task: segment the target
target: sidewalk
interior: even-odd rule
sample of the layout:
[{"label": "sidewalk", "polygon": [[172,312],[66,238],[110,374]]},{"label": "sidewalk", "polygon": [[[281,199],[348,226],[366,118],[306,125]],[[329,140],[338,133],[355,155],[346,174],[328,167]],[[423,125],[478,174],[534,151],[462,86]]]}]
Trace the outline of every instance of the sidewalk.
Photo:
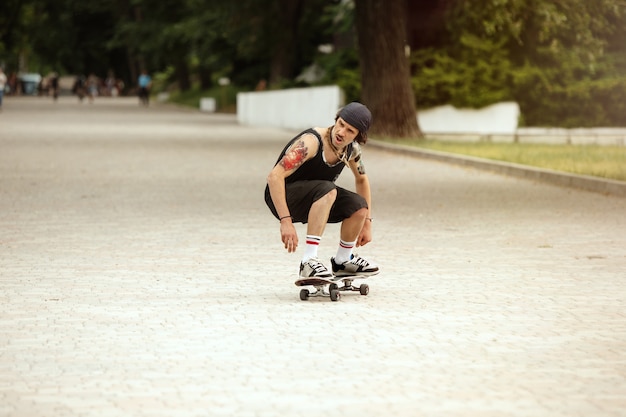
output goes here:
[{"label": "sidewalk", "polygon": [[[135,99],[97,99],[91,106],[63,96],[58,103],[39,98],[5,99],[0,119],[0,416],[430,416],[624,416],[626,408],[626,286],[626,198],[603,195],[365,147],[364,161],[374,189],[374,241],[359,251],[380,263],[383,272],[369,281],[370,295],[346,294],[337,303],[321,297],[300,302],[295,281],[300,254],[287,254],[280,244],[278,225],[263,204],[265,177],[292,132],[238,126],[233,116],[204,114],[162,106],[140,107]],[[325,260],[333,256],[338,240],[338,225],[328,226],[319,251]],[[339,183],[351,187],[350,173],[345,171]]]}]

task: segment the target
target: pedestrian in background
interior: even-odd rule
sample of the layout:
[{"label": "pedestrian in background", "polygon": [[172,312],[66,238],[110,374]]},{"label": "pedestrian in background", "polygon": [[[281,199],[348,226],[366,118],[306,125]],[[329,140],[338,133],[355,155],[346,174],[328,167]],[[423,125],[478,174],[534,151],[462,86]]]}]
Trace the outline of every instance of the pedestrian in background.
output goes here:
[{"label": "pedestrian in background", "polygon": [[138,93],[141,104],[148,106],[149,102],[150,89],[152,84],[152,78],[148,75],[146,70],[144,69],[141,74],[138,78],[138,86],[139,88]]},{"label": "pedestrian in background", "polygon": [[84,98],[86,94],[86,80],[83,74],[77,76],[72,90],[74,94],[78,97],[79,101],[82,103]]},{"label": "pedestrian in background", "polygon": [[50,76],[50,84],[49,88],[50,88],[52,93],[53,99],[56,102],[58,98],[59,92],[59,75],[55,72],[53,72]]},{"label": "pedestrian in background", "polygon": [[2,67],[0,67],[0,111],[2,111],[2,107],[3,97],[5,89],[7,82],[7,78]]},{"label": "pedestrian in background", "polygon": [[95,98],[99,93],[99,80],[97,76],[92,73],[88,76],[87,81],[87,96],[89,100],[89,103],[93,103]]}]

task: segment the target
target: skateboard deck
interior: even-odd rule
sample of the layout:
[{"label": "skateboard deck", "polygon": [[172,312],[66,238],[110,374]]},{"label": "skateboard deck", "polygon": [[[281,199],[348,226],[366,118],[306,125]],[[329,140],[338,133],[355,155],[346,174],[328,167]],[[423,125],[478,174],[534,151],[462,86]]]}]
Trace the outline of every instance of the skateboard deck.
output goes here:
[{"label": "skateboard deck", "polygon": [[338,276],[330,279],[318,278],[300,278],[295,281],[295,285],[302,287],[306,286],[315,288],[314,291],[304,288],[300,292],[300,299],[304,301],[311,297],[322,296],[326,296],[330,297],[331,301],[337,301],[340,299],[342,291],[356,291],[363,295],[367,295],[369,292],[369,286],[363,282],[359,287],[353,285],[353,281],[357,279],[365,279],[368,277],[364,275],[350,275],[348,276]]}]

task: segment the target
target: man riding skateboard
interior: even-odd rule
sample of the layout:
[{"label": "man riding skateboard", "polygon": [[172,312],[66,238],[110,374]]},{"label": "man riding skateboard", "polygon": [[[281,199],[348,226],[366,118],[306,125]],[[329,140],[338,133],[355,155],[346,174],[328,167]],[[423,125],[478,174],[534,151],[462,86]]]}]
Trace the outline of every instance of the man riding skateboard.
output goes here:
[{"label": "man riding skateboard", "polygon": [[[340,109],[336,116],[334,125],[326,128],[316,127],[305,130],[288,142],[268,176],[264,199],[272,213],[280,222],[281,239],[288,252],[295,252],[299,242],[294,222],[307,223],[306,247],[300,265],[300,278],[311,277],[329,279],[335,276],[361,275],[366,276],[378,274],[379,267],[352,252],[354,248],[365,245],[372,240],[372,229],[371,189],[362,159],[361,146],[365,144],[372,118],[369,109],[361,103],[353,102]],[[331,258],[332,273],[318,258],[318,248],[327,223],[341,223],[339,244],[335,258]],[[355,177],[355,193],[338,186],[334,183],[347,164]]]}]

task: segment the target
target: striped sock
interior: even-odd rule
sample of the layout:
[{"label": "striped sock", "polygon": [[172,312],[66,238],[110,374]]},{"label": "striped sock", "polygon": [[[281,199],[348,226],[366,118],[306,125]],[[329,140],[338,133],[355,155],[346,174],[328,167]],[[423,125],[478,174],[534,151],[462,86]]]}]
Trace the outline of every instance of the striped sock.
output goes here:
[{"label": "striped sock", "polygon": [[321,240],[321,236],[307,235],[306,238],[306,242],[305,251],[303,257],[302,262],[305,262],[312,258],[317,258],[318,254],[318,248]]},{"label": "striped sock", "polygon": [[335,259],[335,263],[339,264],[343,263],[351,259],[353,249],[357,241],[351,242],[347,242],[340,240],[339,246],[337,252]]}]

